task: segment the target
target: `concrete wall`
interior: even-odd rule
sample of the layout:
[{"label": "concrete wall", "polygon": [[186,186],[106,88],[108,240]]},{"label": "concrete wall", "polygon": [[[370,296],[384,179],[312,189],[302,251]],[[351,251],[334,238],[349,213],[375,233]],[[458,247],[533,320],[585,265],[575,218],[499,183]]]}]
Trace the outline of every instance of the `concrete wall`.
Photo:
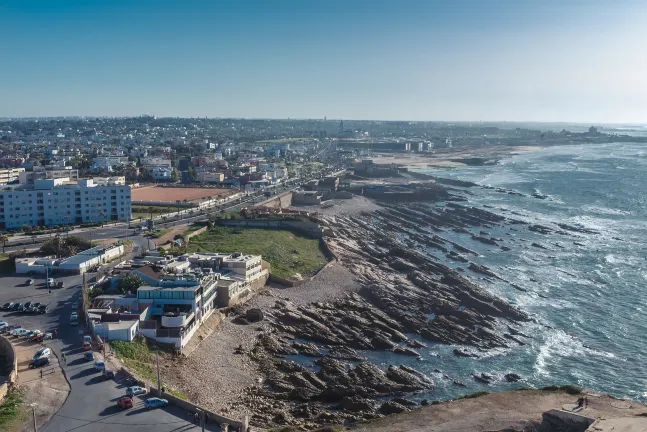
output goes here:
[{"label": "concrete wall", "polygon": [[273,208],[286,208],[292,206],[292,191],[289,191],[275,196],[267,200],[255,205],[258,206],[263,206]]},{"label": "concrete wall", "polygon": [[185,237],[189,239],[193,237],[203,233],[207,231],[209,227],[205,226],[191,233],[185,235]]},{"label": "concrete wall", "polygon": [[542,424],[547,423],[559,427],[567,426],[568,428],[572,428],[576,430],[586,431],[590,425],[594,423],[596,419],[580,415],[576,413],[560,410],[550,410],[542,414]]}]

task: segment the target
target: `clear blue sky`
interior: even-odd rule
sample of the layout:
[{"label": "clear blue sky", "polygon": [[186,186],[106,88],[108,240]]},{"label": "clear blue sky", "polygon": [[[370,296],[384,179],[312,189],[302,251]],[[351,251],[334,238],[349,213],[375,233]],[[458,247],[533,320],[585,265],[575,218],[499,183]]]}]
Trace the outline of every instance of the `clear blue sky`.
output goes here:
[{"label": "clear blue sky", "polygon": [[224,0],[40,0],[0,0],[0,116],[127,115],[294,118],[392,119],[403,120],[486,120],[615,122],[647,122],[647,0],[390,0]]}]

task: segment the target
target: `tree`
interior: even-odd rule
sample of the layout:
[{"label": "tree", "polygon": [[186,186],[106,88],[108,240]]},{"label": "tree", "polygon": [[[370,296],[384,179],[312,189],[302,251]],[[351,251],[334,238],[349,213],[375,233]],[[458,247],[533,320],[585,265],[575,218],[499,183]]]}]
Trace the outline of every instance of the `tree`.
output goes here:
[{"label": "tree", "polygon": [[160,254],[161,256],[166,257],[167,255],[167,250],[160,246],[157,250]]},{"label": "tree", "polygon": [[4,235],[0,235],[0,242],[2,242],[3,248],[3,254],[5,251],[6,242],[9,240],[8,236]]},{"label": "tree", "polygon": [[54,255],[63,258],[74,255],[79,251],[85,250],[90,248],[90,244],[88,240],[80,237],[74,236],[63,238],[57,235],[56,237],[43,243],[40,249],[40,252],[45,255]]},{"label": "tree", "polygon": [[152,221],[153,217],[153,213],[155,212],[155,208],[153,206],[149,206],[151,207],[148,207],[148,211],[150,214],[150,218]]},{"label": "tree", "polygon": [[117,282],[117,288],[120,293],[124,294],[135,293],[139,287],[145,283],[139,276],[131,274],[127,274]]}]

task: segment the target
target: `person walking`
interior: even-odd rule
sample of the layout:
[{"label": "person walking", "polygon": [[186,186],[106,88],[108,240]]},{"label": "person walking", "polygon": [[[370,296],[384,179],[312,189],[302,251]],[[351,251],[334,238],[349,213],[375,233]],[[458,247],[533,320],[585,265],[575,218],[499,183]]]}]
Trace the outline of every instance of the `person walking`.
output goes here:
[{"label": "person walking", "polygon": [[66,360],[66,355],[63,351],[62,353],[61,357],[62,355],[63,364],[66,365],[67,359]]}]

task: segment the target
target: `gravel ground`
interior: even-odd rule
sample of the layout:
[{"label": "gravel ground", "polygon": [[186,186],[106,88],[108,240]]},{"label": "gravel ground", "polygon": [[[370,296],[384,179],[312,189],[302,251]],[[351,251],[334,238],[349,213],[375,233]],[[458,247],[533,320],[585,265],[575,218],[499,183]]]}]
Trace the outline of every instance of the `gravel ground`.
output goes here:
[{"label": "gravel ground", "polygon": [[360,196],[355,195],[352,199],[336,199],[327,201],[333,203],[333,205],[329,207],[321,207],[320,205],[310,206],[294,206],[290,208],[294,210],[307,211],[325,216],[334,216],[343,214],[352,215],[362,212],[371,212],[380,208],[380,206],[370,199]]}]

